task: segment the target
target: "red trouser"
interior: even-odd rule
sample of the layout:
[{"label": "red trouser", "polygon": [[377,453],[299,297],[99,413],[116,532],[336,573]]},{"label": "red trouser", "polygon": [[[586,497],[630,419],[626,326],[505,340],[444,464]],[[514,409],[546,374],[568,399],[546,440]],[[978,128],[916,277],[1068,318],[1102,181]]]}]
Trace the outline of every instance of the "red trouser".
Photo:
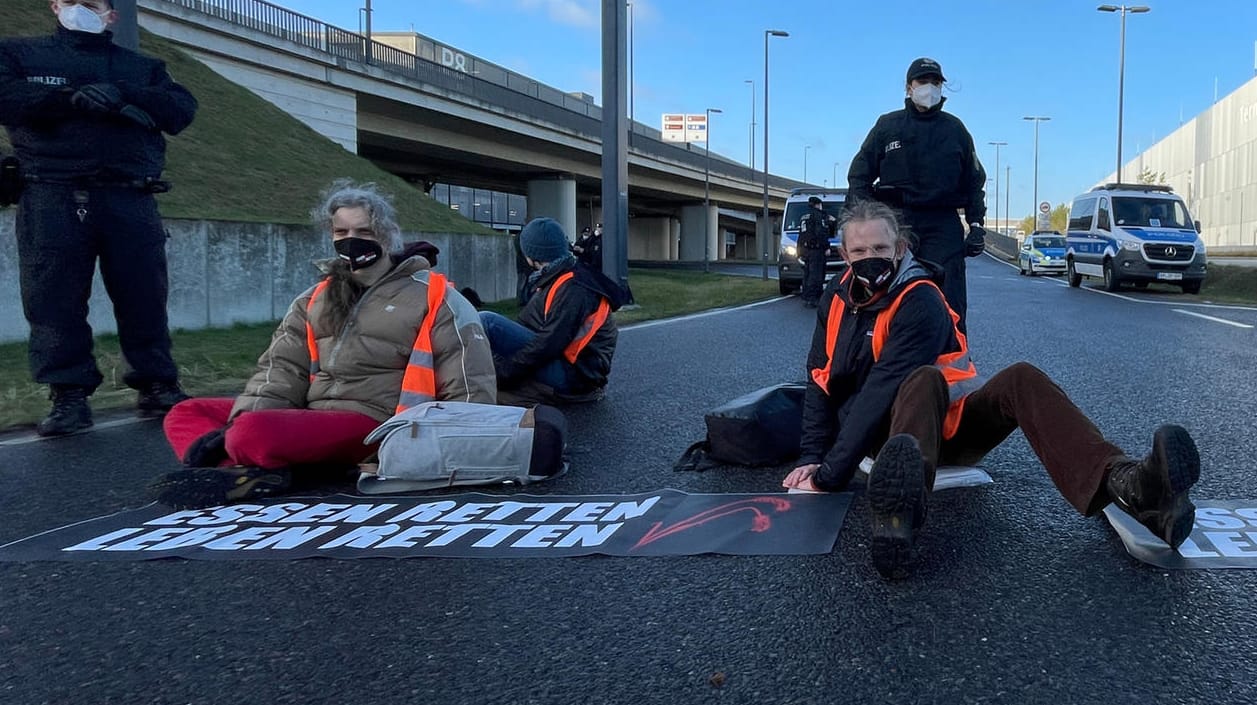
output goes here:
[{"label": "red trouser", "polygon": [[[240,413],[226,431],[227,464],[275,468],[297,465],[357,464],[375,452],[376,446],[364,446],[361,441],[380,423],[372,417],[353,412],[300,409],[270,409]],[[176,456],[181,459],[194,440],[209,432],[226,426],[234,401],[230,398],[194,398],[179,403],[166,415],[163,425],[166,436]]]},{"label": "red trouser", "polygon": [[942,427],[948,404],[948,388],[941,372],[933,367],[922,367],[912,373],[901,385],[892,408],[889,434],[907,433],[918,439],[927,467],[927,487],[931,486],[936,465],[974,465],[1019,427],[1064,498],[1081,513],[1092,516],[1110,502],[1103,480],[1111,462],[1126,457],[1120,448],[1110,442],[1054,382],[1036,367],[1022,361],[1000,371],[966,398],[957,433],[950,439],[942,439]]}]

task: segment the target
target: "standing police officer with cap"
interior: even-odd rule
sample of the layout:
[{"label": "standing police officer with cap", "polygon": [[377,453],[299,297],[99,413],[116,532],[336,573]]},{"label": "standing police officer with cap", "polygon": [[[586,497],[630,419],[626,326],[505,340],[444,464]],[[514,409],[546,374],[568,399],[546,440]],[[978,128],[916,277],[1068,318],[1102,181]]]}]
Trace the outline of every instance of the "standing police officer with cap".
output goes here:
[{"label": "standing police officer with cap", "polygon": [[814,195],[808,198],[809,211],[800,218],[800,234],[798,240],[799,251],[804,267],[801,289],[801,297],[806,308],[815,308],[821,296],[824,284],[826,262],[831,238],[836,230],[837,218],[824,212],[822,199]]},{"label": "standing police officer with cap", "polygon": [[163,62],[114,45],[107,27],[117,19],[110,0],[52,0],[50,6],[60,25],[51,37],[13,39],[0,42],[0,123],[7,128],[24,175],[25,187],[18,204],[17,237],[24,311],[30,326],[29,360],[34,380],[51,386],[52,411],[36,428],[42,436],[64,435],[93,425],[87,399],[103,380],[92,354],[92,332],[86,318],[93,273],[99,256],[102,278],[114,307],[122,351],[129,367],[123,382],[139,391],[137,407],[141,415],[161,414],[186,397],[178,385],[166,314],[168,286],[164,231],[153,194],[167,189],[160,177],[166,159],[163,132],[176,135],[192,122],[197,106],[196,98],[169,77]]},{"label": "standing police officer with cap", "polygon": [[[959,328],[964,333],[967,302],[964,258],[983,252],[983,222],[985,214],[985,172],[977,156],[972,137],[959,119],[941,110],[946,99],[940,95],[946,80],[939,64],[931,58],[919,58],[911,63],[906,76],[905,108],[880,116],[851,163],[848,176],[850,201],[874,198],[901,211],[902,221],[916,236],[915,256],[940,265],[946,274],[942,288],[950,307],[961,316]],[[956,210],[963,209],[970,228],[968,240]]]}]

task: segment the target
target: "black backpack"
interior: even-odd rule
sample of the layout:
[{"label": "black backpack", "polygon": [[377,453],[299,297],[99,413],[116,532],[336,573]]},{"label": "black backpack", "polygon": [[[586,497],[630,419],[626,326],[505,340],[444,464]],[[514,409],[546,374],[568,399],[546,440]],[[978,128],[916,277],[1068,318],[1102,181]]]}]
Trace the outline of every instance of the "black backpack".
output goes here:
[{"label": "black backpack", "polygon": [[802,414],[805,386],[801,384],[780,384],[755,391],[730,401],[705,414],[707,433],[705,440],[692,444],[674,465],[675,470],[705,470],[719,465],[776,466],[797,457],[800,451]]}]

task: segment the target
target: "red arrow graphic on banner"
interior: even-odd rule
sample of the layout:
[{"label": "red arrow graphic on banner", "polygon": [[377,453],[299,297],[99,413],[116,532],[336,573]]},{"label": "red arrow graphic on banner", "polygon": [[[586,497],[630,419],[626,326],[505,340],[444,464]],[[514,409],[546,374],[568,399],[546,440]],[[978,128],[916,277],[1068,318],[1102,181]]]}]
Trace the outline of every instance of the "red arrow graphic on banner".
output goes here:
[{"label": "red arrow graphic on banner", "polygon": [[662,522],[656,522],[634,546],[634,550],[667,536],[699,526],[713,520],[743,512],[752,512],[751,531],[759,533],[769,530],[772,523],[771,516],[760,509],[757,505],[767,505],[775,513],[789,511],[792,507],[791,501],[780,497],[764,496],[740,500],[709,509],[664,528]]}]

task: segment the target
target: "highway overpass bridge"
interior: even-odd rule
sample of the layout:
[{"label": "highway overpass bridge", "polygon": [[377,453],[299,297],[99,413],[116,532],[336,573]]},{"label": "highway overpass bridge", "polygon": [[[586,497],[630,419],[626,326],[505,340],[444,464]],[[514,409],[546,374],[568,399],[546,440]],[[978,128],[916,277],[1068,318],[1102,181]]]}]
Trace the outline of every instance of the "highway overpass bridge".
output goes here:
[{"label": "highway overpass bridge", "polygon": [[[601,110],[588,95],[566,93],[413,32],[373,34],[373,40],[260,0],[139,0],[140,24],[149,31],[173,41],[220,74],[260,95],[323,135],[393,173],[428,188],[438,182],[527,195],[528,217],[553,216],[574,235],[579,221],[601,220]],[[665,142],[657,130],[635,123],[629,141],[629,258],[699,260],[709,251],[715,259],[732,253],[777,252],[771,227],[767,247],[753,246],[757,231],[762,232],[763,174],[744,165],[688,144]],[[769,176],[770,210],[779,215],[790,189],[802,183]],[[704,183],[710,164],[711,212],[704,214]],[[738,245],[727,249],[723,235],[731,235]]]}]

